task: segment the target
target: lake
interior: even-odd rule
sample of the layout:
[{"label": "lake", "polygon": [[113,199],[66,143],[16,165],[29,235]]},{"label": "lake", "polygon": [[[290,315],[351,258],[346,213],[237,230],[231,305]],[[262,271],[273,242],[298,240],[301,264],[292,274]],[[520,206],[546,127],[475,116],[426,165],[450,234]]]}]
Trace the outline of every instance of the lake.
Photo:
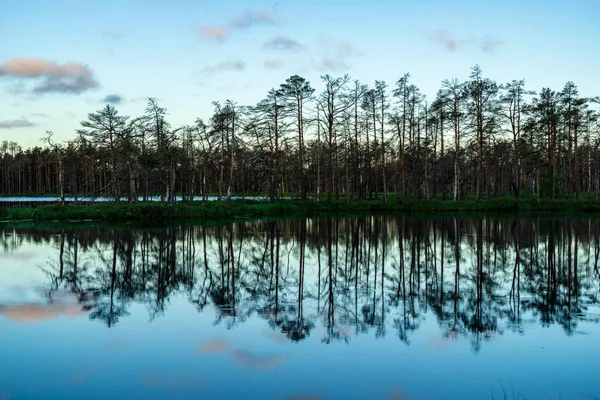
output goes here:
[{"label": "lake", "polygon": [[600,219],[540,216],[516,219],[508,217],[463,218],[388,216],[366,217],[270,220],[241,222],[220,226],[174,226],[161,229],[111,229],[98,225],[0,225],[0,399],[485,399],[600,399]]}]

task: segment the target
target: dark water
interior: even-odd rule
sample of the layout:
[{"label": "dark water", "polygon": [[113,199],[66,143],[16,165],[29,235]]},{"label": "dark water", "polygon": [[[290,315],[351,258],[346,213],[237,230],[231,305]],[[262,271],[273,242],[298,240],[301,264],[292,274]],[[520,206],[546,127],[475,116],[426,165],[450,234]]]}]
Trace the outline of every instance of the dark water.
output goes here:
[{"label": "dark water", "polygon": [[33,227],[1,227],[0,278],[0,399],[539,399],[600,399],[600,237],[600,219],[410,219],[405,216],[248,222],[218,227],[177,227],[158,230],[115,230],[67,226],[45,229]]}]

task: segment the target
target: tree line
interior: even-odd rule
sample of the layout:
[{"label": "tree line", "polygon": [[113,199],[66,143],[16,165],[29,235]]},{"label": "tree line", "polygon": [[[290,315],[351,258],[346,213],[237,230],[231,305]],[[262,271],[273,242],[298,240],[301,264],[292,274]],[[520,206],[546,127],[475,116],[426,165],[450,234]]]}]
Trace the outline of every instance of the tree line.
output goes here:
[{"label": "tree line", "polygon": [[527,88],[523,79],[500,84],[486,77],[478,65],[471,69],[468,81],[444,80],[434,99],[430,102],[406,73],[392,87],[379,79],[370,86],[347,76],[321,76],[321,91],[317,92],[307,80],[297,75],[292,76],[254,105],[242,106],[234,101],[214,102],[212,115],[208,120],[196,119],[192,124],[176,127],[168,122],[168,111],[154,98],[148,98],[143,115],[132,118],[122,115],[110,104],[88,116],[69,142],[55,143],[52,132],[47,132],[43,145],[24,150],[16,142],[1,143],[0,194],[65,195],[109,196],[133,202],[159,196],[162,201],[174,202],[176,198],[206,200],[209,194],[228,200],[233,195],[266,195],[273,201],[285,196],[337,199],[442,199],[487,198],[501,196],[559,198],[590,196],[597,198],[600,190],[600,121],[599,98],[582,98],[574,82],[567,82],[559,92],[546,87],[537,93]]}]

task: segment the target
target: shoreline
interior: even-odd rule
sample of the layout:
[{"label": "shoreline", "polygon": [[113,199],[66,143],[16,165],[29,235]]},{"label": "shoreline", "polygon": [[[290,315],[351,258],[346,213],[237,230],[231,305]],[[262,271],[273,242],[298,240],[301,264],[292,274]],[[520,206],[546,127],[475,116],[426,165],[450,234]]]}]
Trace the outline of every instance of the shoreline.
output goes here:
[{"label": "shoreline", "polygon": [[44,204],[34,207],[0,208],[0,221],[4,223],[27,222],[87,222],[132,223],[144,225],[177,222],[222,222],[270,217],[280,218],[294,217],[342,216],[356,214],[447,214],[508,213],[515,214],[538,213],[571,213],[600,214],[600,201],[584,199],[521,199],[501,198],[476,201],[477,200],[424,200],[390,201],[386,202],[371,200],[352,201],[342,200],[328,201],[298,200],[282,200],[275,202],[241,200],[201,202],[177,202],[172,208],[169,204],[156,202],[122,203],[103,202],[91,205],[55,204]]}]

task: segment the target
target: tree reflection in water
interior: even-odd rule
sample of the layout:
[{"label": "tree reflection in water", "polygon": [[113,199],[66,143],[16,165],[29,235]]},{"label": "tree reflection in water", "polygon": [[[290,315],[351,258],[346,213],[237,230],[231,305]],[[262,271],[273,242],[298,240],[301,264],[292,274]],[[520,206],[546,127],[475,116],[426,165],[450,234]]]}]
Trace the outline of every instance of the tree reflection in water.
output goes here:
[{"label": "tree reflection in water", "polygon": [[425,219],[374,216],[364,217],[256,221],[219,226],[183,226],[154,230],[127,230],[63,228],[53,230],[4,227],[1,238],[4,249],[16,249],[25,242],[54,246],[57,256],[42,267],[48,276],[47,296],[50,301],[54,292],[67,290],[75,295],[91,319],[100,320],[110,328],[129,315],[128,310],[133,302],[146,304],[151,320],[167,312],[169,296],[185,294],[201,313],[209,305],[216,310],[216,323],[232,327],[255,315],[266,319],[270,327],[291,341],[301,341],[308,337],[317,325],[323,326],[323,343],[349,339],[354,335],[373,333],[377,337],[393,334],[408,345],[429,311],[433,312],[447,340],[467,337],[474,351],[479,351],[483,343],[509,330],[523,332],[529,324],[560,324],[568,336],[576,333],[579,321],[598,322],[600,221],[588,219]]}]

